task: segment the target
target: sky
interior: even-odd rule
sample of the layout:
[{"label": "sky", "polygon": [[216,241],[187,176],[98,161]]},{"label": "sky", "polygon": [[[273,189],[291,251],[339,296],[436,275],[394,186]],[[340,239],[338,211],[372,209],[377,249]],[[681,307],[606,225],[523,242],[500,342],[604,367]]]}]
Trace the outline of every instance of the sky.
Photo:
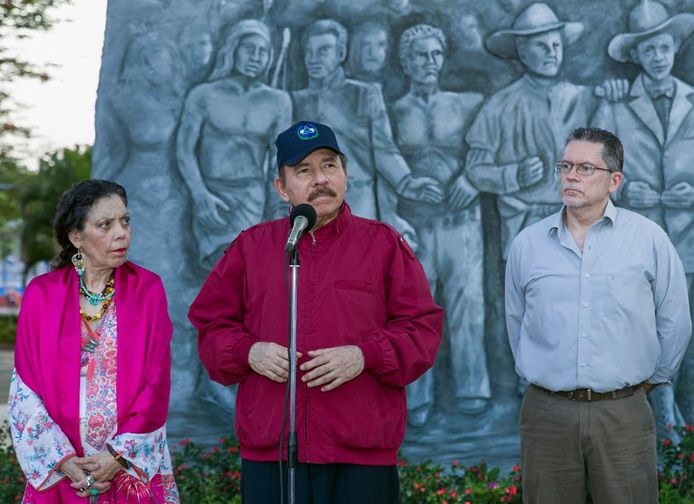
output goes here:
[{"label": "sky", "polygon": [[46,69],[52,78],[44,83],[26,78],[13,83],[9,87],[11,96],[23,106],[15,117],[16,122],[31,129],[34,137],[18,153],[29,167],[36,168],[40,157],[46,153],[57,149],[79,145],[91,145],[94,141],[94,114],[99,71],[106,17],[106,0],[73,0],[71,4],[52,9],[56,23],[50,31],[32,33],[31,38],[15,41],[8,41],[7,45],[23,58],[40,66],[49,63],[56,66]]}]

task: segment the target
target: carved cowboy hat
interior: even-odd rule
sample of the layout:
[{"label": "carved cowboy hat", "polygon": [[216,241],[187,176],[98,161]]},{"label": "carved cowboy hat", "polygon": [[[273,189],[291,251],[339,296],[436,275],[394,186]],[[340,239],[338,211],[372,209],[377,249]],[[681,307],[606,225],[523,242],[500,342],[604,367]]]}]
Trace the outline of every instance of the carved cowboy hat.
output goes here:
[{"label": "carved cowboy hat", "polygon": [[533,3],[517,16],[514,21],[511,29],[497,31],[487,38],[486,43],[487,49],[494,54],[503,58],[510,59],[518,58],[514,39],[518,36],[528,36],[556,30],[561,30],[564,34],[567,46],[573,44],[580,36],[584,29],[584,24],[577,22],[568,22],[560,21],[550,7],[544,3]]},{"label": "carved cowboy hat", "polygon": [[612,38],[608,46],[608,53],[611,58],[621,62],[631,62],[630,53],[631,49],[643,40],[662,33],[669,33],[680,40],[687,38],[694,30],[694,14],[680,14],[670,17],[662,4],[649,0],[644,0],[630,12],[628,23],[628,32],[619,34]]}]

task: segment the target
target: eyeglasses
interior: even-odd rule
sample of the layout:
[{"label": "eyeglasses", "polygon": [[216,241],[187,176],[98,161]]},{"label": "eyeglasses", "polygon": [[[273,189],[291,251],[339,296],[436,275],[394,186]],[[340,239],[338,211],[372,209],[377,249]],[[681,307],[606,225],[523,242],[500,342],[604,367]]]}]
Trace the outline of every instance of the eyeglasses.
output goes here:
[{"label": "eyeglasses", "polygon": [[581,176],[590,176],[594,174],[595,170],[598,170],[610,172],[615,172],[615,170],[604,168],[597,167],[589,163],[576,163],[576,164],[565,161],[562,161],[555,163],[554,168],[555,173],[564,174],[569,174],[574,167],[576,169],[576,173]]}]

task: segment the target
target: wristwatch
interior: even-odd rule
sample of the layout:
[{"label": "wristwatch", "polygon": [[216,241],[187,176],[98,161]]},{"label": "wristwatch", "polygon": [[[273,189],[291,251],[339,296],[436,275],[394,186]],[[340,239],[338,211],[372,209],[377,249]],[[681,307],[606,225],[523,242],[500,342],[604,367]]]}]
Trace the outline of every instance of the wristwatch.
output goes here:
[{"label": "wristwatch", "polygon": [[130,463],[124,458],[122,454],[116,451],[111,445],[107,444],[107,448],[109,452],[114,458],[123,468],[128,469],[129,469],[130,465]]}]

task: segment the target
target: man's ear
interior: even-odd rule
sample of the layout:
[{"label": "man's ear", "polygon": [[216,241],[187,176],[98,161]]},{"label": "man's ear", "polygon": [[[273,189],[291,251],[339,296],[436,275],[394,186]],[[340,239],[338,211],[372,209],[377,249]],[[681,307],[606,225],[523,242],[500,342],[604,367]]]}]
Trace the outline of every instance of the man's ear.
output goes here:
[{"label": "man's ear", "polygon": [[347,51],[347,47],[344,45],[340,45],[339,48],[339,57],[340,63],[344,63],[345,59],[346,61]]},{"label": "man's ear", "polygon": [[285,202],[289,202],[289,196],[286,192],[285,190],[285,186],[283,181],[278,175],[274,180],[274,186],[277,192],[280,196]]},{"label": "man's ear", "polygon": [[610,174],[610,181],[609,192],[614,193],[620,186],[624,180],[624,176],[622,172],[617,171]]}]

